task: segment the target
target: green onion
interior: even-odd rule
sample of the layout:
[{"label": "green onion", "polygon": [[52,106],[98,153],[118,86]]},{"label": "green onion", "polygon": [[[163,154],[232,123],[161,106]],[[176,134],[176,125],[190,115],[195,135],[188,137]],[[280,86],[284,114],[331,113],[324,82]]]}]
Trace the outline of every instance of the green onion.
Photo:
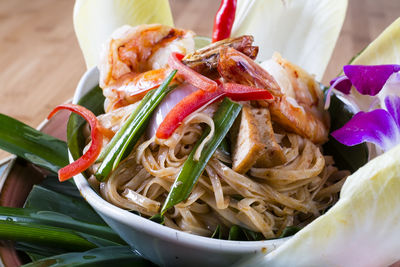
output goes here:
[{"label": "green onion", "polygon": [[154,215],[148,219],[159,224],[164,225],[165,220],[164,216],[160,214],[155,214],[157,215]]},{"label": "green onion", "polygon": [[215,132],[213,137],[205,146],[198,161],[194,161],[194,154],[198,147],[207,135],[209,133],[209,129],[203,133],[202,137],[197,142],[191,153],[190,153],[172,187],[161,211],[161,215],[165,213],[165,211],[184,200],[189,196],[191,191],[207,164],[211,157],[219,146],[234,122],[241,109],[241,105],[232,101],[227,98],[225,98],[214,115]]},{"label": "green onion", "polygon": [[294,235],[295,234],[299,231],[301,230],[301,228],[296,226],[289,226],[285,228],[282,233],[279,237],[280,238],[282,238]]},{"label": "green onion", "polygon": [[224,138],[221,143],[218,149],[220,149],[221,152],[226,156],[230,157],[231,155],[231,151],[229,141],[227,138]]},{"label": "green onion", "polygon": [[61,168],[68,164],[67,147],[66,143],[58,139],[43,133],[17,120],[0,113],[0,148],[6,151],[16,155],[38,166],[43,167],[55,173]]},{"label": "green onion", "polygon": [[247,238],[242,229],[242,228],[236,225],[234,225],[230,228],[229,233],[228,240],[232,240],[241,241],[247,240]]},{"label": "green onion", "polygon": [[172,80],[177,71],[175,69],[158,88],[147,93],[137,108],[129,117],[125,123],[115,135],[99,157],[98,161],[102,161],[100,166],[95,175],[99,181],[103,181],[108,177],[109,173],[117,167],[120,161],[128,155],[144,132],[147,124],[154,110],[162,100],[173,88],[168,86]]},{"label": "green onion", "polygon": [[244,228],[242,228],[242,230],[244,233],[247,239],[247,241],[256,241],[263,240],[265,239],[261,232],[255,232],[251,230]]},{"label": "green onion", "polygon": [[211,236],[210,238],[217,239],[222,239],[222,232],[220,224],[219,226],[218,224],[215,230]]}]

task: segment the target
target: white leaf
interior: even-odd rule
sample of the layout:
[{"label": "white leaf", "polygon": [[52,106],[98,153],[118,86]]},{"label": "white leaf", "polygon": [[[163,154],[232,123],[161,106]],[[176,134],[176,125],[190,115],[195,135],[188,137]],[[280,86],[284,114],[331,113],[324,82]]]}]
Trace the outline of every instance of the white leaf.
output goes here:
[{"label": "white leaf", "polygon": [[344,20],[348,2],[347,0],[238,0],[238,4],[235,21],[232,32],[232,36],[237,36],[245,34],[253,35],[255,39],[255,44],[261,48],[257,59],[261,61],[269,59],[275,51],[279,52],[283,57],[300,66],[310,73],[316,75],[316,80],[321,80],[334,48]]},{"label": "white leaf", "polygon": [[133,26],[144,24],[160,23],[161,24],[173,26],[172,16],[168,0],[76,0],[74,8],[73,21],[74,19],[74,28],[88,68],[97,65],[99,58],[101,47],[109,37],[114,30],[126,24]]}]

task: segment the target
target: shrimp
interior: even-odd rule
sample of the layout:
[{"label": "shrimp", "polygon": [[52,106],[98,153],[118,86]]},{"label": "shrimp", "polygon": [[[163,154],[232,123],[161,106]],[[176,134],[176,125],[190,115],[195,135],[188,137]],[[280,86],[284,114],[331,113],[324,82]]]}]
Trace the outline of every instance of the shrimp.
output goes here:
[{"label": "shrimp", "polygon": [[185,55],[194,51],[194,33],[191,31],[182,30],[163,25],[155,24],[150,25],[142,25],[134,27],[124,26],[116,30],[103,48],[99,65],[100,75],[100,85],[107,100],[105,109],[108,111],[133,103],[141,98],[145,92],[159,85],[170,71],[167,67],[168,58],[172,52],[177,52]]},{"label": "shrimp", "polygon": [[218,75],[217,67],[219,55],[219,51],[222,47],[227,46],[231,47],[243,53],[248,56],[252,59],[255,59],[258,53],[258,47],[253,45],[252,44],[254,40],[253,36],[248,35],[244,35],[234,38],[230,38],[226,39],[216,42],[197,50],[193,53],[186,55],[183,60],[183,63],[197,72],[210,78],[218,78],[219,74]]},{"label": "shrimp", "polygon": [[272,101],[259,101],[260,105],[269,107],[272,120],[287,130],[298,134],[309,139],[313,142],[319,144],[327,141],[329,129],[328,124],[329,118],[327,113],[323,108],[323,94],[314,78],[299,67],[281,58],[278,54],[274,55],[273,62],[266,63],[269,72],[242,53],[232,48],[221,48],[218,66],[218,70],[221,76],[227,81],[263,88],[269,91],[276,98]]}]

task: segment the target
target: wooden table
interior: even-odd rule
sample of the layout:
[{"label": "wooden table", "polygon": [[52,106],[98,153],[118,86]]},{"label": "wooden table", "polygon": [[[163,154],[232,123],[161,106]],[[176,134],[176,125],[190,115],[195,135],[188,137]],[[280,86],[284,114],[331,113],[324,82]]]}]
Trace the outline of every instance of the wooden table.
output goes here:
[{"label": "wooden table", "polygon": [[[72,12],[74,1],[70,0],[0,0],[0,113],[5,113],[36,128],[54,106],[66,101],[71,98],[80,77],[85,70],[84,61],[75,37],[72,25]],[[374,39],[379,33],[400,15],[400,0],[350,0],[346,19],[337,45],[323,81],[326,82],[338,73],[342,65]],[[219,0],[170,0],[176,26],[191,29],[201,35],[210,35],[214,15],[219,5]],[[0,158],[5,156],[5,152],[0,152]]]}]

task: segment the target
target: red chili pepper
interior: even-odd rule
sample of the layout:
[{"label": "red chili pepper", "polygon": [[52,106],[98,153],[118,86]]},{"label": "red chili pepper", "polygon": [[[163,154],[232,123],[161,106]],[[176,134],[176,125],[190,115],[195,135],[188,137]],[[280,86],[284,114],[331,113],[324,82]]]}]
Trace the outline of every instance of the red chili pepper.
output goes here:
[{"label": "red chili pepper", "polygon": [[273,99],[273,95],[268,91],[264,89],[233,83],[224,83],[226,84],[222,84],[222,88],[224,91],[225,95],[233,100],[238,101],[243,101],[258,100],[262,99],[264,100]]},{"label": "red chili pepper", "polygon": [[225,96],[237,101],[245,101],[263,99],[273,99],[273,97],[267,90],[238,84],[228,83],[222,85],[213,91],[208,91],[200,90],[196,91],[182,99],[166,116],[163,121],[159,126],[156,133],[156,137],[162,139],[168,139],[173,133],[181,124],[184,119],[189,115],[203,106],[214,102]]},{"label": "red chili pepper", "polygon": [[187,66],[181,62],[181,61],[184,56],[184,55],[177,53],[172,53],[168,61],[170,68],[178,70],[178,74],[184,77],[185,81],[200,89],[208,91],[212,91],[216,89],[218,86],[216,82],[200,74]]},{"label": "red chili pepper", "polygon": [[214,42],[225,39],[229,37],[230,37],[231,32],[235,17],[236,8],[237,2],[237,0],[222,0],[219,9],[216,14],[214,21],[214,24],[212,36],[212,42]]},{"label": "red chili pepper", "polygon": [[89,110],[81,106],[72,104],[65,104],[57,106],[48,116],[48,120],[57,112],[62,109],[66,109],[78,114],[84,118],[89,124],[91,128],[91,144],[89,148],[80,158],[68,165],[62,168],[58,171],[59,181],[62,182],[84,171],[90,167],[96,160],[101,150],[103,136],[99,130],[100,126],[98,121],[95,115]]},{"label": "red chili pepper", "polygon": [[218,89],[217,90],[211,91],[198,90],[192,93],[184,98],[173,108],[171,110],[166,116],[163,121],[159,126],[156,133],[156,137],[162,139],[166,139],[170,137],[173,133],[179,126],[186,117],[206,104],[210,104],[224,96],[224,92]]}]

